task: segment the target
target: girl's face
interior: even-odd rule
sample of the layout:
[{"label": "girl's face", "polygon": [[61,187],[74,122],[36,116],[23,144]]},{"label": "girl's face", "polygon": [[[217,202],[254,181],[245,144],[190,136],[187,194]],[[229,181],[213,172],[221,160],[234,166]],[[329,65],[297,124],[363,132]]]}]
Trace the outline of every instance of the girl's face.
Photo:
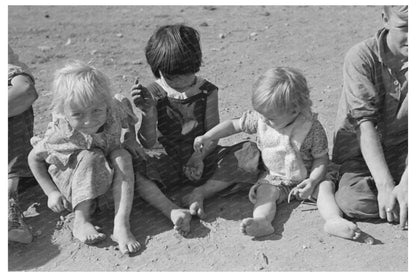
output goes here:
[{"label": "girl's face", "polygon": [[275,129],[281,129],[286,127],[295,121],[300,112],[298,108],[294,108],[292,109],[291,109],[286,112],[281,112],[277,111],[272,113],[268,113],[262,114],[263,120],[264,120],[266,124]]},{"label": "girl's face", "polygon": [[72,128],[82,133],[87,134],[95,134],[99,129],[105,123],[107,119],[107,105],[104,101],[100,101],[86,108],[82,107],[78,105],[74,104],[65,105],[64,114]]},{"label": "girl's face", "polygon": [[166,83],[172,88],[178,91],[184,91],[189,88],[193,85],[195,84],[195,80],[196,78],[195,74],[191,73],[190,74],[178,75],[170,75],[166,74],[162,75]]}]

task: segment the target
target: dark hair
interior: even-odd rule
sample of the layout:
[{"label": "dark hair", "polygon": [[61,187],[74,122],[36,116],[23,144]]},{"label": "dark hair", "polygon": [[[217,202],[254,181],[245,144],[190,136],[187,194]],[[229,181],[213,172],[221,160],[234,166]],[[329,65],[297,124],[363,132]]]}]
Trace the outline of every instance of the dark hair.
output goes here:
[{"label": "dark hair", "polygon": [[202,54],[200,46],[200,37],[198,31],[190,27],[180,24],[173,25],[166,25],[157,29],[150,38],[145,49],[145,53],[147,61],[150,66],[153,73],[156,78],[161,78],[159,71],[168,75],[180,75],[192,73],[197,73],[200,69],[202,58]]}]

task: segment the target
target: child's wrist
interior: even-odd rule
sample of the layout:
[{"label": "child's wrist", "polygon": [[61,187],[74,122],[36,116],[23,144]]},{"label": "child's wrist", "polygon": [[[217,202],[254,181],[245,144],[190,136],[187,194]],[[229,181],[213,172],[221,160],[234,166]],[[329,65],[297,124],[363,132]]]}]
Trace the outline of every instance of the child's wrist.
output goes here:
[{"label": "child's wrist", "polygon": [[46,194],[48,198],[54,195],[59,194],[59,195],[61,194],[59,190],[55,189],[53,189],[47,192],[44,193]]},{"label": "child's wrist", "polygon": [[309,178],[310,182],[311,180],[312,187],[314,187],[320,183],[320,181],[322,178],[317,179],[315,178]]}]

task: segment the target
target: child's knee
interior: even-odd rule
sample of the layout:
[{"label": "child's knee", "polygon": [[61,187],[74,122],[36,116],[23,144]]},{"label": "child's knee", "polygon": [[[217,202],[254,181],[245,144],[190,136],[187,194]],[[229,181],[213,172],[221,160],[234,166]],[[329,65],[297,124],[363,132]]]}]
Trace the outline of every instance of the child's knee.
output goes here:
[{"label": "child's knee", "polygon": [[368,218],[374,218],[378,217],[378,204],[376,196],[362,193],[359,191],[355,190],[353,186],[340,186],[335,195],[335,199],[338,206],[345,215],[351,218],[363,219]]},{"label": "child's knee", "polygon": [[116,161],[117,159],[121,159],[125,161],[131,161],[132,159],[132,157],[128,151],[123,148],[119,148],[112,151],[109,156],[111,161]]},{"label": "child's knee", "polygon": [[257,189],[257,193],[256,191],[257,198],[266,198],[275,199],[275,200],[279,199],[282,193],[278,187],[270,184],[261,184]]}]

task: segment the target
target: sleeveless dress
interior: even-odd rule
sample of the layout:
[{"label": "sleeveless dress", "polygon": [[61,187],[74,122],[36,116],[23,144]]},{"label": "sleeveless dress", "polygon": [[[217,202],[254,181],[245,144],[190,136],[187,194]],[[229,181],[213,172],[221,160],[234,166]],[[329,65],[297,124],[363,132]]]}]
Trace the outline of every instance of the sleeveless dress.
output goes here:
[{"label": "sleeveless dress", "polygon": [[[157,128],[160,134],[158,140],[164,148],[165,153],[161,152],[154,155],[148,158],[145,166],[135,166],[135,170],[137,170],[150,179],[158,183],[163,190],[174,186],[190,185],[197,186],[204,184],[208,179],[234,183],[254,183],[257,179],[258,172],[257,167],[259,156],[259,152],[254,142],[245,141],[235,145],[226,147],[218,145],[204,160],[204,170],[201,179],[195,182],[188,180],[183,173],[183,168],[193,153],[193,142],[196,137],[202,135],[207,131],[206,124],[206,119],[207,99],[209,95],[217,91],[217,87],[208,81],[198,77],[197,82],[189,89],[196,90],[192,92],[191,96],[183,99],[170,97],[166,91],[159,82],[153,82],[147,88],[157,102],[156,104],[158,116]],[[255,168],[245,168],[247,155],[241,155],[241,151],[249,150],[252,151],[252,158],[257,158],[257,162]]]}]

